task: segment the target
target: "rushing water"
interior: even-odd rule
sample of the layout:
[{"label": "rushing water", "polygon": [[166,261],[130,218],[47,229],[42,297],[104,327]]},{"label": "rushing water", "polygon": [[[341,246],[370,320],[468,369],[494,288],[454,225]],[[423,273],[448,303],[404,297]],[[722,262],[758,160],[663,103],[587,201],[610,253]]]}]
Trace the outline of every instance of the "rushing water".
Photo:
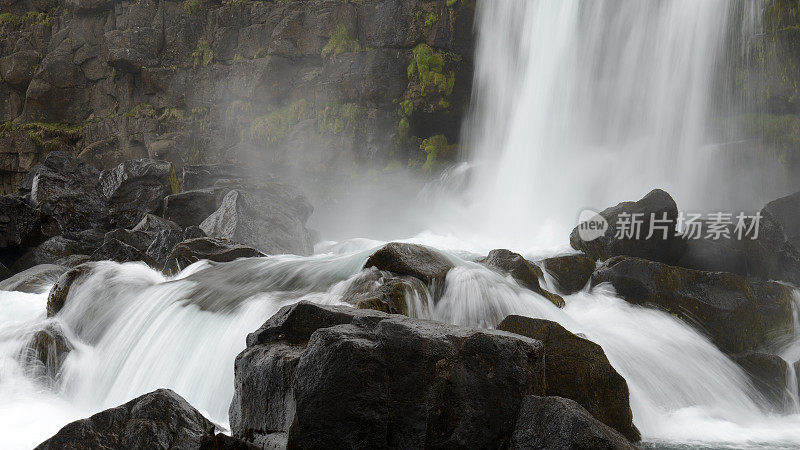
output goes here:
[{"label": "rushing water", "polygon": [[[485,0],[479,12],[480,39],[476,79],[476,112],[468,127],[475,152],[472,162],[448,172],[443,184],[463,182],[474,174],[472,196],[460,200],[473,208],[445,210],[469,226],[430,224],[430,229],[448,229],[450,236],[425,231],[412,240],[443,250],[457,265],[448,275],[442,297],[435,303],[423,292],[409,297],[414,316],[473,326],[492,327],[511,313],[554,320],[600,344],[613,365],[628,381],[635,423],[648,443],[667,446],[800,447],[797,382],[793,369],[787,389],[795,401],[790,414],[771,413],[741,370],[700,333],[666,313],[625,303],[605,285],[568,296],[563,310],[505,277],[472,262],[492,247],[507,246],[515,250],[563,248],[579,209],[638,197],[656,185],[670,190],[685,207],[696,207],[698,180],[710,181],[695,168],[708,163],[706,130],[712,107],[712,86],[733,0]],[[0,433],[7,448],[29,448],[55,433],[64,424],[161,387],[172,388],[224,428],[233,387],[233,359],[244,347],[245,337],[284,305],[304,300],[337,305],[349,283],[359,277],[364,261],[382,242],[366,239],[317,245],[318,256],[307,257],[279,256],[222,264],[196,263],[172,279],[139,264],[99,263],[90,276],[72,290],[67,305],[55,318],[45,319],[46,294],[0,293]],[[61,329],[73,348],[54,378],[29,356],[28,342],[37,331],[52,327]],[[791,363],[800,359],[800,333],[776,344],[775,352]],[[435,185],[424,192],[426,198],[441,197],[444,186]]]}]

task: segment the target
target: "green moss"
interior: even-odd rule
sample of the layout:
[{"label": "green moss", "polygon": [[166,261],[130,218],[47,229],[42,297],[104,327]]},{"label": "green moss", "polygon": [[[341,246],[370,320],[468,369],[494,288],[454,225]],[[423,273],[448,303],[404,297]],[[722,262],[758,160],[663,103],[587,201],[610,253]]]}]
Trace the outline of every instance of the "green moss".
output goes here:
[{"label": "green moss", "polygon": [[161,115],[158,118],[159,122],[167,123],[176,122],[181,122],[185,120],[185,113],[183,109],[177,108],[165,108]]},{"label": "green moss", "polygon": [[184,0],[183,5],[182,5],[185,12],[189,15],[193,15],[199,12],[202,7],[202,3],[201,0]]},{"label": "green moss", "polygon": [[328,132],[337,135],[347,132],[354,133],[358,132],[362,133],[366,133],[366,123],[367,115],[366,108],[354,103],[339,104],[335,103],[328,103],[324,108],[317,113],[317,121],[320,132]]},{"label": "green moss", "polygon": [[250,131],[254,141],[269,144],[275,143],[285,138],[291,129],[299,122],[307,117],[308,111],[308,103],[304,98],[287,106],[262,116],[256,117],[252,122]]},{"label": "green moss", "polygon": [[259,59],[267,56],[267,50],[263,47],[261,47],[257,49],[254,55],[254,58]]},{"label": "green moss", "polygon": [[152,105],[145,103],[138,104],[128,112],[123,114],[124,117],[131,118],[136,118],[155,117],[155,109]]},{"label": "green moss", "polygon": [[438,14],[435,12],[430,12],[426,14],[424,23],[427,28],[430,28],[438,22],[439,18]]},{"label": "green moss", "polygon": [[200,39],[195,50],[192,54],[191,57],[193,61],[193,67],[196,68],[200,66],[206,66],[213,61],[213,51],[209,42],[204,39]]},{"label": "green moss", "polygon": [[412,60],[407,69],[407,75],[410,80],[418,80],[422,96],[432,92],[448,96],[452,94],[455,80],[455,75],[453,71],[446,72],[444,56],[441,52],[434,51],[431,47],[424,43],[416,46],[412,53]]},{"label": "green moss", "polygon": [[47,14],[43,12],[30,11],[25,13],[22,17],[22,22],[34,25],[42,25],[51,26],[51,19]]},{"label": "green moss", "polygon": [[356,52],[361,51],[361,46],[357,39],[351,36],[348,30],[343,24],[339,24],[331,36],[321,52],[321,56],[324,57],[334,56],[346,52]]},{"label": "green moss", "polygon": [[0,26],[5,27],[17,27],[21,25],[22,21],[20,17],[15,14],[7,12],[0,14]]},{"label": "green moss", "polygon": [[398,137],[401,142],[408,138],[409,133],[410,129],[410,123],[408,117],[404,117],[399,120],[397,132],[398,132]]},{"label": "green moss", "polygon": [[456,146],[448,143],[447,139],[444,135],[440,134],[423,140],[419,149],[426,153],[426,159],[422,167],[425,170],[432,170],[441,160],[445,160],[451,158]]},{"label": "green moss", "polygon": [[414,111],[414,103],[410,100],[405,100],[400,103],[400,108],[398,114],[402,117],[411,117]]}]

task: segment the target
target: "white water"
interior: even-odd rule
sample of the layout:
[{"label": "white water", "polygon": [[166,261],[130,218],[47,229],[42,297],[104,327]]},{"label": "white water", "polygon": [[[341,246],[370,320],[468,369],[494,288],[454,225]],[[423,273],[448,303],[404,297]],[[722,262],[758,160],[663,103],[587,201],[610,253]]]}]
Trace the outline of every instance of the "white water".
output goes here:
[{"label": "white water", "polygon": [[[695,330],[667,314],[627,304],[604,287],[566,297],[563,310],[509,280],[472,262],[470,252],[483,254],[492,247],[508,246],[516,250],[562,248],[580,209],[637,198],[656,185],[670,190],[684,207],[695,207],[698,173],[693,170],[706,146],[705,126],[709,115],[712,77],[727,20],[728,0],[615,1],[609,0],[485,0],[479,16],[481,34],[477,71],[477,112],[471,127],[475,150],[476,193],[469,227],[446,226],[457,235],[420,234],[413,240],[445,250],[459,266],[448,275],[444,295],[435,306],[427,296],[414,299],[415,315],[459,324],[492,327],[510,313],[552,319],[600,344],[629,385],[634,419],[646,441],[671,445],[800,447],[800,416],[766,413],[742,371]],[[349,281],[357,276],[366,258],[381,242],[363,239],[318,246],[321,255],[305,258],[283,256],[218,265],[194,264],[173,280],[138,264],[101,263],[91,277],[73,290],[67,306],[54,320],[44,318],[46,295],[0,292],[0,430],[7,448],[31,448],[67,423],[160,387],[170,387],[224,428],[233,385],[233,361],[248,335],[282,306],[304,299],[336,304]],[[33,333],[52,323],[60,324],[74,347],[55,382],[41,377],[20,355]],[[789,362],[800,359],[800,338],[794,336],[779,352]]]}]

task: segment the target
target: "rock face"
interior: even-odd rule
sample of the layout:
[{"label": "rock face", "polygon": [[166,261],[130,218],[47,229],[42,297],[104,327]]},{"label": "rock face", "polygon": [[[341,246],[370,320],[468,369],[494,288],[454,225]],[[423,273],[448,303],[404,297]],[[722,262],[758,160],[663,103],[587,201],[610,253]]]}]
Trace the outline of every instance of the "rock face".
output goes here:
[{"label": "rock face", "polygon": [[487,257],[477,262],[485,265],[490,268],[502,273],[510,275],[513,278],[522,286],[543,296],[559,307],[563,307],[565,305],[563,298],[540,287],[539,279],[543,277],[541,270],[535,265],[531,263],[519,254],[503,249],[497,249],[491,251]]},{"label": "rock face", "polygon": [[256,249],[223,239],[205,237],[189,239],[180,243],[174,247],[166,259],[165,270],[170,273],[176,273],[191,264],[199,260],[204,259],[217,262],[229,262],[239,258],[260,257],[266,256]]},{"label": "rock face", "polygon": [[16,271],[22,271],[40,264],[58,264],[73,255],[89,254],[93,252],[96,248],[82,236],[75,234],[65,236],[57,236],[49,239],[38,246],[28,251],[17,260],[12,267]]},{"label": "rock face", "polygon": [[101,191],[99,181],[99,171],[68,153],[57,151],[49,153],[40,166],[28,176],[32,176],[30,196],[32,205],[40,211],[44,217],[43,228],[50,237],[68,232],[76,232],[92,228],[104,228],[107,222],[106,213],[106,203]]},{"label": "rock face", "polygon": [[232,433],[258,445],[287,445],[291,448],[350,447],[496,447],[510,443],[519,406],[526,395],[542,395],[544,389],[542,344],[535,340],[499,331],[471,329],[366,310],[321,306],[303,302],[284,308],[248,337],[246,349],[237,357],[235,365],[235,394],[230,410]]},{"label": "rock face", "polygon": [[730,353],[740,353],[756,349],[771,337],[778,336],[790,329],[792,321],[791,304],[792,293],[789,288],[773,282],[750,283],[740,276],[723,272],[704,272],[682,268],[636,258],[616,257],[607,261],[592,275],[591,286],[606,282],[611,283],[620,296],[631,303],[653,305],[676,315],[704,331],[721,350]]},{"label": "rock face", "polygon": [[641,438],[639,432],[632,422],[632,412],[629,405],[629,393],[626,381],[611,365],[600,346],[584,338],[574,335],[555,322],[512,315],[506,318],[496,328],[541,341],[544,345],[546,395],[571,398],[588,411],[594,418],[616,430],[630,440],[637,441]]},{"label": "rock face", "polygon": [[88,418],[72,422],[64,427],[54,436],[37,446],[36,450],[74,448],[136,448],[167,449],[200,449],[204,440],[210,439],[214,436],[215,426],[181,397],[172,391],[165,389],[160,389],[132,400],[120,406],[103,411]]},{"label": "rock face", "polygon": [[35,245],[41,241],[41,219],[39,213],[20,198],[9,196],[0,196],[0,263],[11,266],[14,262],[27,248]]},{"label": "rock face", "polygon": [[786,413],[790,411],[791,395],[788,389],[788,365],[780,356],[754,352],[749,352],[744,354],[732,355],[731,359],[739,365],[746,373],[755,387],[767,402],[767,407],[779,413]]},{"label": "rock face", "polygon": [[[666,263],[675,263],[683,254],[684,240],[675,234],[678,215],[677,205],[670,195],[662,190],[655,189],[637,202],[624,202],[606,209],[598,214],[609,223],[603,236],[593,240],[584,240],[580,235],[578,226],[570,234],[570,244],[574,249],[582,251],[590,258],[604,260],[618,255],[633,256]],[[641,222],[638,239],[636,233],[626,234],[622,232],[631,230],[630,226],[625,224],[627,219],[631,223]],[[656,225],[654,235],[648,237],[651,224]],[[667,222],[659,223],[664,218]],[[657,222],[651,222],[654,217]],[[620,238],[615,237],[620,234]]]},{"label": "rock face", "polygon": [[426,247],[414,244],[396,243],[389,243],[371,255],[365,263],[364,268],[374,267],[379,270],[393,273],[397,275],[414,277],[424,282],[432,292],[438,294],[443,289],[446,276],[453,264],[442,255]]},{"label": "rock face", "polygon": [[204,189],[184,192],[167,196],[164,200],[164,217],[176,223],[182,227],[194,226],[198,226],[218,208],[216,192],[212,189]]},{"label": "rock face", "polygon": [[30,293],[37,293],[46,291],[46,287],[55,283],[63,273],[67,271],[66,267],[50,264],[42,264],[30,268],[14,275],[0,282],[0,291],[14,291]]},{"label": "rock face", "polygon": [[616,449],[633,450],[637,448],[616,431],[594,419],[588,412],[577,403],[571,400],[552,396],[548,397],[526,396],[521,404],[516,426],[509,449],[579,449],[588,450],[603,449],[607,450]]},{"label": "rock face", "polygon": [[349,303],[358,308],[378,310],[391,314],[399,314],[408,315],[414,306],[413,302],[409,305],[409,297],[415,296],[424,302],[428,297],[427,287],[419,279],[412,277],[397,277],[388,272],[377,271],[375,268],[364,272],[355,280],[351,284],[342,296],[342,301]]},{"label": "rock face", "polygon": [[582,255],[569,255],[563,256],[548,258],[542,262],[544,268],[555,280],[560,290],[565,294],[572,294],[581,290],[587,285],[594,270],[596,265],[594,260]]},{"label": "rock face", "polygon": [[313,253],[313,244],[310,233],[305,227],[305,223],[313,209],[303,195],[288,186],[277,183],[271,183],[258,186],[248,186],[243,189],[235,189],[227,193],[221,203],[219,208],[201,223],[200,227],[208,236],[226,239],[254,247],[267,254],[286,254],[309,255]]},{"label": "rock face", "polygon": [[145,159],[125,161],[114,168],[103,172],[100,178],[103,192],[108,200],[108,213],[112,225],[127,228],[135,226],[146,214],[160,212],[163,204],[163,200],[167,195],[177,193],[179,188],[177,176],[171,163],[164,161]]}]

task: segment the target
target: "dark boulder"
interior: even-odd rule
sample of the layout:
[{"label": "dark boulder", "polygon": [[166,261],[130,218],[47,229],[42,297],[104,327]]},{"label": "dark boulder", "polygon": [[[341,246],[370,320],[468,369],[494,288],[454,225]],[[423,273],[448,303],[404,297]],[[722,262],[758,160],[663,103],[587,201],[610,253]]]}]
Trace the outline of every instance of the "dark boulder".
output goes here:
[{"label": "dark boulder", "polygon": [[313,245],[309,230],[304,227],[309,214],[304,208],[310,206],[303,196],[290,187],[277,183],[271,183],[228,191],[218,208],[200,224],[200,228],[209,236],[227,239],[254,247],[268,254],[286,254],[309,255],[313,253]]},{"label": "dark boulder", "polygon": [[166,230],[181,230],[181,227],[173,221],[151,214],[146,214],[132,229],[132,231],[139,232],[157,233]]},{"label": "dark boulder", "polygon": [[146,254],[156,262],[158,267],[163,269],[172,250],[179,244],[184,241],[207,236],[197,226],[193,227],[189,227],[184,230],[162,230],[157,234],[150,245],[146,250]]},{"label": "dark boulder", "polygon": [[788,363],[779,356],[756,352],[748,352],[740,355],[731,355],[731,359],[744,370],[753,385],[766,401],[766,407],[780,413],[791,413],[792,398],[788,388]]},{"label": "dark boulder", "polygon": [[256,249],[224,239],[204,237],[185,240],[181,242],[172,249],[167,258],[165,263],[164,270],[169,273],[176,273],[193,263],[200,260],[208,260],[218,262],[229,262],[240,258],[263,257],[265,255]]},{"label": "dark boulder", "polygon": [[48,318],[54,316],[63,308],[67,301],[72,287],[77,283],[79,284],[94,268],[94,264],[90,262],[82,264],[62,274],[58,279],[51,289],[47,299],[46,312]]},{"label": "dark boulder", "polygon": [[[603,235],[593,240],[584,240],[579,231],[581,225],[573,229],[570,238],[570,244],[574,249],[582,251],[590,258],[603,260],[620,255],[633,256],[666,263],[675,263],[683,254],[685,242],[680,236],[676,236],[676,227],[678,215],[677,205],[670,195],[663,190],[655,189],[637,202],[624,202],[606,209],[598,214],[609,224]],[[632,222],[641,222],[639,235],[617,237],[618,232],[631,229],[625,223],[625,216]],[[648,239],[651,224],[655,226],[653,235]],[[666,227],[666,240],[663,230],[657,227],[662,226]],[[659,222],[666,217],[667,223]],[[658,222],[652,222],[653,217]]]},{"label": "dark boulder", "polygon": [[518,254],[505,249],[496,249],[491,251],[487,257],[477,261],[488,267],[501,273],[509,275],[513,278],[522,286],[546,298],[559,308],[565,305],[563,298],[540,287],[539,281],[543,276],[541,269]]},{"label": "dark boulder", "polygon": [[247,177],[246,171],[240,166],[229,164],[212,164],[208,165],[184,165],[182,173],[182,186],[185,191],[188,191],[213,187],[216,182],[220,180],[240,180]]},{"label": "dark boulder", "polygon": [[580,405],[572,400],[554,396],[543,397],[527,396],[522,400],[515,428],[509,448],[514,449],[585,450],[634,450],[638,447],[633,445],[615,430],[598,421]]},{"label": "dark boulder", "polygon": [[454,267],[453,263],[436,251],[420,245],[393,242],[383,246],[369,257],[364,266],[365,270],[374,266],[378,270],[390,272],[397,275],[414,277],[424,282],[429,288],[436,298],[443,289],[447,273]]},{"label": "dark boulder", "polygon": [[182,227],[194,226],[198,226],[218,208],[217,199],[217,192],[213,189],[204,189],[178,193],[167,196],[164,200],[164,207],[163,216],[167,219],[173,221]]},{"label": "dark boulder", "polygon": [[775,200],[765,205],[761,212],[764,217],[768,217],[769,220],[779,225],[783,232],[786,242],[790,244],[796,249],[800,249],[800,192],[795,193]]},{"label": "dark boulder", "polygon": [[497,329],[518,334],[544,342],[546,395],[568,398],[577,402],[598,420],[616,430],[630,440],[637,441],[641,438],[639,432],[633,423],[632,412],[629,403],[629,391],[626,381],[611,365],[601,347],[593,342],[571,333],[555,322],[513,315],[507,317],[498,325]]},{"label": "dark boulder", "polygon": [[112,225],[124,228],[130,228],[134,226],[148,213],[159,213],[162,207],[163,200],[167,195],[178,192],[179,188],[178,180],[173,167],[170,162],[148,159],[126,161],[114,168],[103,172],[100,177],[103,192],[108,201],[108,213]]},{"label": "dark boulder", "polygon": [[413,301],[409,304],[408,298],[415,296],[423,302],[428,298],[427,288],[419,279],[412,277],[397,277],[388,272],[384,272],[373,269],[366,269],[359,277],[352,281],[342,296],[342,300],[358,308],[378,310],[391,314],[398,314],[409,315],[410,310],[414,307]]},{"label": "dark boulder", "polygon": [[102,193],[100,183],[100,171],[66,152],[55,151],[47,154],[42,164],[37,167],[31,181],[31,202],[44,216],[43,227],[48,237],[66,233],[98,228],[105,228],[107,224],[106,201]]},{"label": "dark boulder", "polygon": [[723,272],[706,272],[671,266],[638,258],[615,257],[602,264],[592,276],[591,287],[607,282],[611,284],[619,295],[630,303],[642,305],[653,305],[681,318],[708,335],[719,348],[728,353],[741,353],[755,349],[775,337],[783,335],[791,328],[792,320],[791,304],[792,290],[774,282],[750,283],[739,275]]},{"label": "dark boulder", "polygon": [[56,379],[64,361],[74,346],[64,334],[60,324],[57,322],[49,322],[45,328],[34,333],[26,347],[26,353],[25,357],[28,368],[32,370],[36,376],[46,376],[51,382]]},{"label": "dark boulder", "polygon": [[541,395],[544,390],[542,344],[531,339],[499,331],[466,328],[373,311],[300,303],[282,309],[247,339],[247,348],[236,357],[234,398],[230,410],[231,427],[234,436],[243,438],[260,446],[275,445],[293,448],[341,448],[504,447],[510,442],[519,405],[526,395]]},{"label": "dark boulder", "polygon": [[141,252],[146,250],[154,239],[155,233],[144,231],[122,229],[121,227],[105,234],[103,241],[103,245],[111,241],[117,240],[135,248],[136,249]]},{"label": "dark boulder", "polygon": [[30,293],[36,293],[45,292],[47,288],[55,283],[63,273],[67,271],[66,267],[50,264],[42,264],[27,269],[12,276],[0,282],[0,291],[14,291]]},{"label": "dark boulder", "polygon": [[0,196],[0,262],[10,267],[19,256],[23,254],[27,249],[36,245],[42,241],[41,224],[41,218],[39,212],[26,203],[22,198],[14,196]]},{"label": "dark boulder", "polygon": [[127,262],[140,261],[157,268],[157,263],[150,258],[146,253],[147,246],[142,250],[130,244],[114,238],[110,238],[103,243],[95,252],[90,255],[90,261],[113,261],[121,263]]},{"label": "dark boulder", "polygon": [[572,294],[581,290],[587,285],[591,276],[595,269],[596,265],[595,261],[583,255],[568,255],[544,259],[542,263],[545,271],[553,277],[560,291],[567,295]]},{"label": "dark boulder", "polygon": [[122,405],[97,413],[86,419],[79,420],[66,425],[54,436],[37,446],[36,450],[55,449],[111,448],[116,449],[132,448],[145,449],[199,449],[204,440],[214,436],[215,426],[181,397],[171,390],[160,389],[136,398]]},{"label": "dark boulder", "polygon": [[54,264],[58,261],[71,255],[84,253],[86,247],[79,242],[62,236],[56,236],[31,249],[19,258],[12,267],[13,270],[19,272],[41,264]]},{"label": "dark boulder", "polygon": [[0,281],[4,280],[11,276],[13,272],[0,262]]}]

